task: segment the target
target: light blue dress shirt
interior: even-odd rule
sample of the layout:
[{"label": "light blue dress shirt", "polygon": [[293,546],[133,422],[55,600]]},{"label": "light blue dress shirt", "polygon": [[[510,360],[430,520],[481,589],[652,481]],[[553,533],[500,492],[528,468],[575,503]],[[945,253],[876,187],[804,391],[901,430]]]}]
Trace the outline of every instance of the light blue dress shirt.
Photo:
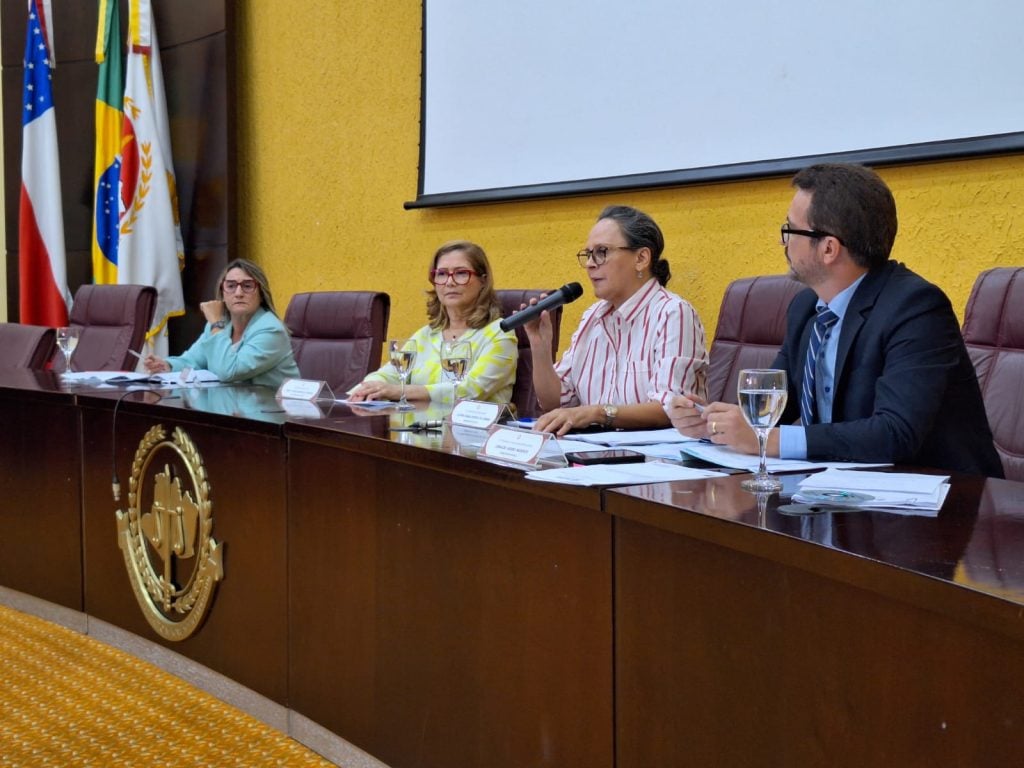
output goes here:
[{"label": "light blue dress shirt", "polygon": [[[839,319],[829,330],[824,338],[815,377],[815,395],[819,423],[831,423],[835,381],[835,373],[838,344],[846,312],[854,294],[866,275],[862,275],[856,281],[835,296],[827,305],[819,299],[815,308],[828,307]],[[807,459],[807,450],[806,434],[802,425],[782,425],[780,429],[780,459]]]}]

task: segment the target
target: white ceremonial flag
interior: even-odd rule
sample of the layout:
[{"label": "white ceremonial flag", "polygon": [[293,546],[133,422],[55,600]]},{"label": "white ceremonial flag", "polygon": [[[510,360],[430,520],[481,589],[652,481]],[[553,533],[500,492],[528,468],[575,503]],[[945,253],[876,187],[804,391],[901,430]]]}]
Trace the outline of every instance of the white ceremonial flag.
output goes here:
[{"label": "white ceremonial flag", "polygon": [[158,293],[155,315],[146,336],[155,353],[162,357],[167,355],[167,319],[185,314],[181,277],[184,255],[178,215],[177,197],[165,96],[156,30],[150,0],[130,0],[127,69],[124,99],[124,122],[120,184],[121,215],[118,254],[118,283],[155,286]]}]

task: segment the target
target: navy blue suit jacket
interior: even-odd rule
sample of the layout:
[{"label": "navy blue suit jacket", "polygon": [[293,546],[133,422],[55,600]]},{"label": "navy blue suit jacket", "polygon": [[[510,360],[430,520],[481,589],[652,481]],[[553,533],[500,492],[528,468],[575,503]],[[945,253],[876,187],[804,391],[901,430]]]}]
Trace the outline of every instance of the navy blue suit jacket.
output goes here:
[{"label": "navy blue suit jacket", "polygon": [[[843,321],[837,350],[832,423],[805,426],[809,460],[888,462],[1003,477],[1002,466],[995,449],[975,370],[967,352],[953,308],[943,291],[897,262],[890,262],[868,273],[854,293]],[[805,358],[818,295],[808,288],[793,298],[788,311],[786,337],[773,367],[787,370],[788,402],[781,423],[791,423],[799,419],[799,399]]]}]

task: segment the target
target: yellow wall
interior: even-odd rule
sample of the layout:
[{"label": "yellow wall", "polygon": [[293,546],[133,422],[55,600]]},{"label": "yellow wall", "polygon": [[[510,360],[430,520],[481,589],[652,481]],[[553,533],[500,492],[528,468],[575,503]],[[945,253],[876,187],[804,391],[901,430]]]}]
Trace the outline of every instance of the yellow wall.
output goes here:
[{"label": "yellow wall", "polygon": [[[421,5],[411,0],[316,0],[300,5],[238,0],[239,204],[239,254],[253,258],[267,269],[281,309],[294,292],[333,289],[385,289],[392,297],[391,335],[407,334],[423,324],[427,263],[438,243],[455,237],[482,243],[491,258],[498,287],[555,287],[579,279],[588,292],[566,310],[565,327],[570,332],[593,297],[575,258],[598,211],[609,202],[624,202],[648,211],[663,227],[674,277],[669,287],[696,305],[711,339],[723,290],[737,276],[784,272],[785,262],[776,238],[792,193],[786,178],[534,202],[406,211],[402,203],[415,197],[418,165]],[[894,256],[944,288],[961,315],[976,273],[991,266],[1024,264],[1024,157],[1018,156],[880,169],[896,195],[901,225]]]}]

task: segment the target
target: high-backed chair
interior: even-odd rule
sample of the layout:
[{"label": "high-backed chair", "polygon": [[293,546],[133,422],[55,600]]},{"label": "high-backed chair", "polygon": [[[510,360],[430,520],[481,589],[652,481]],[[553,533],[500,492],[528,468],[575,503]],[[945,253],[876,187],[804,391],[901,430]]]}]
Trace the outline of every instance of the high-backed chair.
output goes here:
[{"label": "high-backed chair", "polygon": [[284,321],[290,332],[293,352],[302,378],[326,381],[336,396],[340,396],[360,382],[368,372],[375,370],[380,366],[383,345],[386,338],[390,312],[390,298],[387,293],[364,291],[333,291],[294,294],[287,308]]},{"label": "high-backed chair", "polygon": [[784,339],[786,324],[786,313],[791,300],[805,286],[786,275],[739,278],[727,286],[722,302],[714,339],[710,351],[710,366],[708,380],[708,400],[732,403],[737,403],[736,385],[739,371],[745,368],[764,368],[772,364]]},{"label": "high-backed chair", "polygon": [[43,369],[52,356],[55,348],[55,329],[47,327],[14,323],[0,323],[0,367]]},{"label": "high-backed chair", "polygon": [[[541,411],[534,389],[532,371],[532,358],[529,341],[522,327],[516,329],[518,352],[515,387],[513,391],[512,400],[520,417],[534,417],[540,415]],[[519,310],[521,305],[526,304],[533,298],[538,298],[545,293],[552,293],[554,289],[546,291],[527,289],[507,289],[495,291],[501,307],[502,316],[507,317]],[[556,355],[558,351],[562,306],[549,312],[553,324],[552,355]]]},{"label": "high-backed chair", "polygon": [[[68,325],[80,328],[80,338],[72,358],[72,365],[77,371],[135,370],[138,362],[128,351],[141,352],[155,309],[157,293],[153,286],[131,285],[83,285],[76,291]],[[53,357],[57,366],[63,366],[62,356],[58,350]]]},{"label": "high-backed chair", "polygon": [[1007,479],[1024,480],[1024,267],[1003,267],[988,270],[980,274],[976,280],[967,304],[962,333],[977,373],[988,418]]}]

